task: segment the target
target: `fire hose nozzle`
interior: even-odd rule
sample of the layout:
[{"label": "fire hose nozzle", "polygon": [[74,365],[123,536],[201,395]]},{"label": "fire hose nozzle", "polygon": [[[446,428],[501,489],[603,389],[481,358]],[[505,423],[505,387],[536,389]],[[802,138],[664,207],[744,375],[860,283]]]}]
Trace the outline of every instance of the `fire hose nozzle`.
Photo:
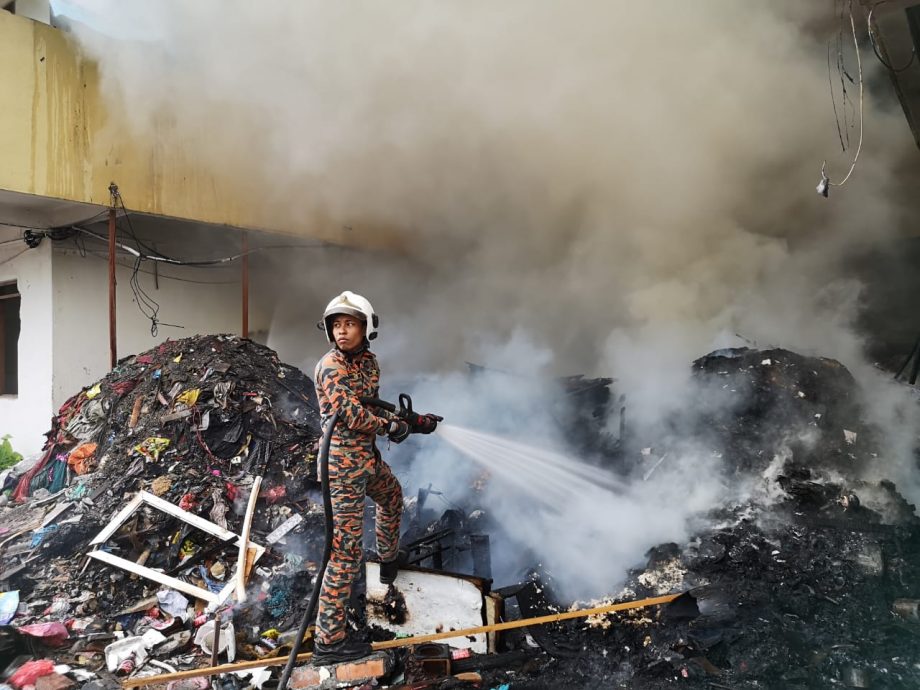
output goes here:
[{"label": "fire hose nozzle", "polygon": [[399,406],[387,401],[378,398],[368,397],[363,397],[359,398],[360,402],[364,405],[377,407],[388,411],[394,413],[401,418],[412,423],[419,417],[425,416],[433,418],[439,422],[443,421],[443,417],[434,414],[430,414],[421,415],[413,410],[412,399],[408,394],[402,393],[398,395]]}]

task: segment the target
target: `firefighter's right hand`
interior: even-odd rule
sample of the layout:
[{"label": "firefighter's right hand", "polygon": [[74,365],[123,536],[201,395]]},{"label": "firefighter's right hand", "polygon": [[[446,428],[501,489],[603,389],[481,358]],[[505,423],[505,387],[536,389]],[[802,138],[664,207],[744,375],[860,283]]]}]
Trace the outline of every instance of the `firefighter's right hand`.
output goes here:
[{"label": "firefighter's right hand", "polygon": [[391,441],[398,444],[405,440],[410,435],[411,431],[409,424],[401,419],[390,421],[390,424],[387,435]]}]

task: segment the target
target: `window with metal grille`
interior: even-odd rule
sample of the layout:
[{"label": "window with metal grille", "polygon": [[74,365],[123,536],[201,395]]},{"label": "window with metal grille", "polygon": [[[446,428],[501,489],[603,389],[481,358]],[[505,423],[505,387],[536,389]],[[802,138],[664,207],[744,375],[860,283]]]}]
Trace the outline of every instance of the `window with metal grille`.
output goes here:
[{"label": "window with metal grille", "polygon": [[21,301],[16,282],[0,283],[0,395],[18,395],[18,346],[20,330],[20,305]]}]

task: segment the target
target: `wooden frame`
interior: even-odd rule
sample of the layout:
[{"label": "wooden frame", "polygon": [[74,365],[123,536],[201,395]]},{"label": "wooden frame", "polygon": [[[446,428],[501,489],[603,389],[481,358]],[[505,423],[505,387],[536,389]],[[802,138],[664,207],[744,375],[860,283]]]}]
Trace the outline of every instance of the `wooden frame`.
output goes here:
[{"label": "wooden frame", "polygon": [[[89,545],[98,547],[111,538],[136,510],[145,504],[170,515],[198,529],[225,541],[236,538],[235,544],[243,550],[243,539],[238,535],[210,521],[188,512],[146,491],[139,491],[129,503],[124,506],[96,536]],[[191,596],[207,601],[213,606],[218,606],[226,601],[234,591],[237,579],[233,576],[227,578],[227,583],[218,593],[214,593],[163,573],[99,549],[90,551],[87,555],[92,558],[120,568],[144,578],[175,589]],[[253,564],[265,553],[265,548],[247,540],[245,551],[254,551]]]}]

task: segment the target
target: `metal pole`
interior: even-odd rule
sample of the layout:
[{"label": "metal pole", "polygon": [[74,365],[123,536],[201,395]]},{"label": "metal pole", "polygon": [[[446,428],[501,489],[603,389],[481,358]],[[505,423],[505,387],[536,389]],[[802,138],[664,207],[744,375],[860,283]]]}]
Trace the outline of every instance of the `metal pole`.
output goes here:
[{"label": "metal pole", "polygon": [[242,273],[242,338],[249,338],[249,258],[248,253],[249,249],[248,236],[247,231],[241,230]]},{"label": "metal pole", "polygon": [[109,329],[110,351],[110,368],[115,368],[117,361],[116,312],[116,211],[114,206],[109,210],[108,221],[108,247],[109,273],[108,277],[109,299]]}]

